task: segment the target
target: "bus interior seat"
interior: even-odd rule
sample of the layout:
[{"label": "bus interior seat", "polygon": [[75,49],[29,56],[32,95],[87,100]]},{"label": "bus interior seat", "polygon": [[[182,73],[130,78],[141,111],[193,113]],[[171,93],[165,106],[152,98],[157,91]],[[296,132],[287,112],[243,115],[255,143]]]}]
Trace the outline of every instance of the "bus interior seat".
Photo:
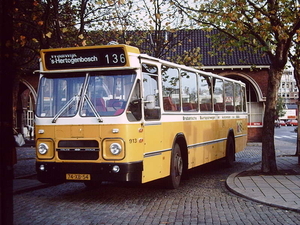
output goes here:
[{"label": "bus interior seat", "polygon": [[123,113],[124,111],[124,109],[117,109],[115,113],[113,114],[115,115],[119,115]]},{"label": "bus interior seat", "polygon": [[119,99],[110,99],[106,101],[107,110],[110,111],[115,111],[119,109],[124,109],[125,107],[125,102]]},{"label": "bus interior seat", "polygon": [[107,111],[105,106],[105,102],[103,98],[97,98],[96,101],[96,109],[98,112],[100,111],[104,112],[102,111]]},{"label": "bus interior seat", "polygon": [[200,111],[208,111],[207,105],[204,103],[205,104],[200,104]]},{"label": "bus interior seat", "polygon": [[193,106],[192,103],[183,103],[183,111],[189,111],[193,110]]},{"label": "bus interior seat", "polygon": [[202,103],[204,104],[200,104],[200,111],[212,111],[212,107],[211,103]]},{"label": "bus interior seat", "polygon": [[214,106],[214,111],[224,111],[224,103],[215,103]]},{"label": "bus interior seat", "polygon": [[192,103],[193,111],[198,111],[198,103]]},{"label": "bus interior seat", "polygon": [[163,97],[163,102],[164,110],[167,111],[177,111],[177,109],[176,105],[175,105],[170,97]]},{"label": "bus interior seat", "polygon": [[226,105],[226,111],[228,111],[233,112],[234,110],[234,106],[232,105]]}]

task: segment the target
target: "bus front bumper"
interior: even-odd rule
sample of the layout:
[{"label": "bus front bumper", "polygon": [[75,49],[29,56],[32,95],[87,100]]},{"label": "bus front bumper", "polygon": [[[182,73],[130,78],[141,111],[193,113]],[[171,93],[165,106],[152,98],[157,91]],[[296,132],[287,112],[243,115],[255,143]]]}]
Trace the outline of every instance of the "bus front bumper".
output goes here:
[{"label": "bus front bumper", "polygon": [[142,162],[124,163],[66,163],[44,162],[36,162],[37,179],[44,183],[56,183],[68,181],[106,181],[129,182],[134,182],[141,183],[142,177],[143,166]]}]

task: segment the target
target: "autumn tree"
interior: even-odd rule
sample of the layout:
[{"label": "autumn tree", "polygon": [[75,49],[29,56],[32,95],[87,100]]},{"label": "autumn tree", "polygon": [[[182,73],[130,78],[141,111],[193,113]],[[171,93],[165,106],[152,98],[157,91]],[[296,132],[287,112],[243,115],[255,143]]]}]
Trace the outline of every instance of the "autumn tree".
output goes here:
[{"label": "autumn tree", "polygon": [[269,73],[269,79],[267,95],[265,107],[263,126],[262,153],[262,172],[277,172],[274,141],[274,120],[276,113],[276,107],[279,87],[282,74],[288,59],[288,55],[289,51],[293,45],[293,39],[299,46],[299,42],[300,22],[300,14],[299,1],[295,0],[226,0],[222,1],[214,0],[199,2],[189,5],[189,1],[182,1],[174,0],[173,3],[185,13],[190,18],[197,22],[199,26],[208,29],[216,29],[220,31],[219,37],[214,39],[220,41],[217,43],[224,47],[229,46],[237,46],[235,47],[249,46],[254,49],[263,51],[269,58],[271,62]]},{"label": "autumn tree", "polygon": [[[13,21],[12,25],[13,31],[13,41],[12,45],[13,53],[13,58],[15,69],[15,76],[13,93],[14,123],[21,119],[20,113],[17,113],[18,103],[19,83],[23,76],[26,75],[32,74],[34,70],[38,69],[38,61],[40,49],[46,48],[66,46],[74,45],[76,38],[71,33],[72,30],[76,30],[74,20],[72,9],[72,5],[68,1],[52,0],[39,1],[35,0],[16,0],[13,5]],[[13,126],[16,127],[17,123]]]}]

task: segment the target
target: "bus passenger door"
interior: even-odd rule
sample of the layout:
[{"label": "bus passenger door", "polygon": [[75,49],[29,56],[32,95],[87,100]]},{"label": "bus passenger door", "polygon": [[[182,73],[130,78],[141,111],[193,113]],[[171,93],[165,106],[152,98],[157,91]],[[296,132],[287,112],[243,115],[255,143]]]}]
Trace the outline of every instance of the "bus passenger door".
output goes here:
[{"label": "bus passenger door", "polygon": [[159,100],[158,71],[156,66],[143,64],[143,85],[144,107],[144,119],[145,123],[144,130],[144,161],[143,182],[146,182],[160,178],[164,176],[163,165],[163,160],[162,145],[163,131],[161,121],[160,123],[161,112]]}]

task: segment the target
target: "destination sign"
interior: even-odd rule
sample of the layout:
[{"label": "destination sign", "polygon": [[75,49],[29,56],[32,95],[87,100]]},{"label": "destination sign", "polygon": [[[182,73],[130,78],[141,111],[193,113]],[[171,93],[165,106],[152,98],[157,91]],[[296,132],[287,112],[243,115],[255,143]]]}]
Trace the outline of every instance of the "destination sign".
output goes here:
[{"label": "destination sign", "polygon": [[123,48],[119,47],[117,48],[110,48],[78,49],[74,49],[58,51],[45,51],[41,53],[44,54],[45,65],[45,69],[48,70],[76,69],[81,69],[101,67],[107,67],[126,66],[126,56]]}]

